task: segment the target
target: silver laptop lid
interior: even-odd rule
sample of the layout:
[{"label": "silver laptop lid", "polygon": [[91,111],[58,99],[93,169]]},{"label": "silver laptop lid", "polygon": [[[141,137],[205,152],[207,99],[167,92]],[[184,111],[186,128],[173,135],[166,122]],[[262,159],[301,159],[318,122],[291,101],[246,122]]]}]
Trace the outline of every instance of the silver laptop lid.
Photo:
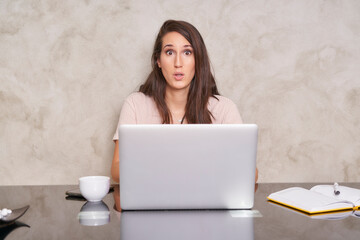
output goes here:
[{"label": "silver laptop lid", "polygon": [[257,126],[253,124],[236,124],[226,125],[204,124],[187,124],[185,125],[120,125],[119,130],[120,189],[120,200],[122,209],[127,210],[156,209],[247,209],[252,208],[254,197],[257,139]]}]

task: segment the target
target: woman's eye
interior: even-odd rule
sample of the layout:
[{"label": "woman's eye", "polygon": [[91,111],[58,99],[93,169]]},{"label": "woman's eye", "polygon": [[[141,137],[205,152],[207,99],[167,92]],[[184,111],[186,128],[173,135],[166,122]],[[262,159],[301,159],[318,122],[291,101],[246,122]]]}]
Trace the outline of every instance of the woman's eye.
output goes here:
[{"label": "woman's eye", "polygon": [[185,55],[191,55],[192,52],[189,50],[187,50],[183,53],[185,53]]},{"label": "woman's eye", "polygon": [[167,50],[166,53],[168,55],[172,55],[173,53],[173,51],[171,50]]}]

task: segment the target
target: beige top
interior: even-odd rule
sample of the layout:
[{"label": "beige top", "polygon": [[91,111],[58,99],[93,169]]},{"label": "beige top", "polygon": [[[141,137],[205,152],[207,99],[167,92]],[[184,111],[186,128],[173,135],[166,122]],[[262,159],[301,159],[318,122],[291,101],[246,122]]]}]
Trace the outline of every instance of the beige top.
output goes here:
[{"label": "beige top", "polygon": [[[162,119],[157,109],[156,104],[152,97],[147,96],[140,92],[135,92],[128,96],[123,105],[120,115],[118,126],[121,124],[162,124]],[[242,120],[236,105],[229,99],[219,95],[215,95],[219,100],[212,97],[209,98],[208,109],[213,114],[212,123],[215,124],[241,124]],[[117,129],[114,135],[113,140],[118,140],[118,132]]]}]

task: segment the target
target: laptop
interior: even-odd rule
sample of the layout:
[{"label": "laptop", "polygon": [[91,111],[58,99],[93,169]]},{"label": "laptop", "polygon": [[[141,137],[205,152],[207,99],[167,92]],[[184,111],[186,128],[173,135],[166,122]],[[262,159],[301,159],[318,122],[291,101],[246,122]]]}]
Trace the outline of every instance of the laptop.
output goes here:
[{"label": "laptop", "polygon": [[120,202],[123,210],[208,209],[252,209],[254,200],[255,178],[258,127],[254,124],[194,124],[172,125],[148,124],[146,125],[120,125],[119,132]]}]

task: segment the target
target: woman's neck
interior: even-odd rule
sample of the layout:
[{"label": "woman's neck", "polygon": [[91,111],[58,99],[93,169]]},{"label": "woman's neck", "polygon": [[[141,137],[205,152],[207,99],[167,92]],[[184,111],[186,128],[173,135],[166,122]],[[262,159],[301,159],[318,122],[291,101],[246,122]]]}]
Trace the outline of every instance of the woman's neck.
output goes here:
[{"label": "woman's neck", "polygon": [[167,90],[165,94],[165,100],[171,114],[174,123],[177,123],[184,117],[187,100],[188,91],[171,91]]}]

